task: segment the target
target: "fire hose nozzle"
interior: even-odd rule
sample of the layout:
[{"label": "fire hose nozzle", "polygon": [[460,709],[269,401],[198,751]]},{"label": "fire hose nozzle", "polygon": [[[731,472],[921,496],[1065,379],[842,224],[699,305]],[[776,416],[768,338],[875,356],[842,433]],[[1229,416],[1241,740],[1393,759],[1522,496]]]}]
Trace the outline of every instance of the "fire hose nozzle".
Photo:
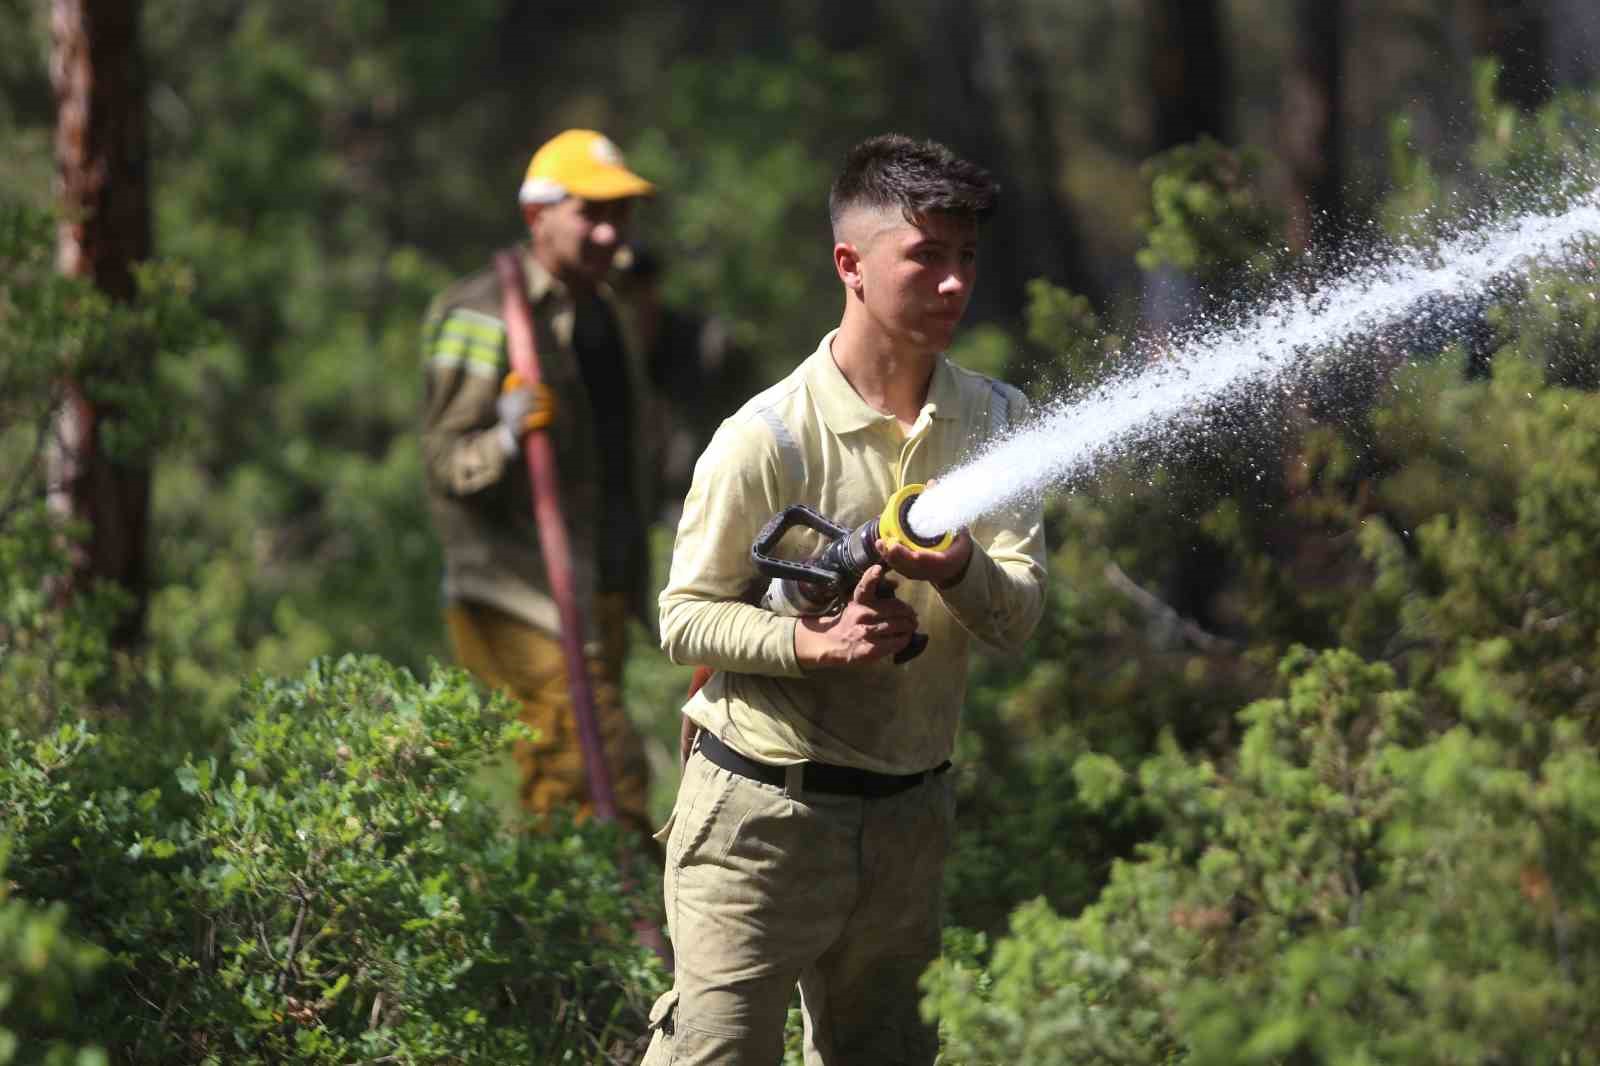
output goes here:
[{"label": "fire hose nozzle", "polygon": [[909,521],[909,515],[915,501],[926,489],[923,483],[904,486],[890,497],[877,521],[879,538],[895,541],[920,550],[944,551],[949,549],[954,539],[954,533],[948,530],[929,537],[919,536],[912,528]]},{"label": "fire hose nozzle", "polygon": [[[823,614],[848,598],[868,568],[882,561],[876,546],[880,538],[923,550],[946,551],[955,537],[947,531],[930,538],[916,534],[907,519],[912,505],[926,486],[916,484],[903,487],[891,496],[880,515],[851,530],[833,522],[805,505],[794,504],[773,517],[759,533],[750,552],[759,573],[773,579],[762,602],[777,613]],[[828,538],[826,546],[809,560],[785,560],[771,554],[786,532],[797,525],[808,528]],[[919,632],[895,659],[898,664],[911,660],[926,647],[927,637]]]}]

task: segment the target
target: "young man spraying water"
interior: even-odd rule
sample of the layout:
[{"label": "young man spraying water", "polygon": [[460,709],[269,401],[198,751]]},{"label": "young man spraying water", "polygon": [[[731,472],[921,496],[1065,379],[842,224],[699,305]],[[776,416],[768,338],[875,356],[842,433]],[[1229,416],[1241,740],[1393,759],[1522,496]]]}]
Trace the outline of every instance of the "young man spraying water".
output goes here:
[{"label": "young man spraying water", "polygon": [[[938,551],[885,541],[839,611],[807,617],[784,616],[756,605],[761,584],[750,545],[773,515],[798,502],[851,529],[876,516],[896,490],[948,470],[994,433],[1025,413],[1018,391],[952,365],[945,357],[976,280],[979,223],[993,211],[997,191],[986,172],[939,145],[892,135],[870,139],[853,150],[832,189],[833,261],[846,296],[842,321],[790,377],[755,397],[720,427],[696,467],[661,604],[662,645],[674,661],[708,666],[716,672],[684,707],[686,765],[666,839],[665,900],[676,957],[675,987],[654,1006],[649,1064],[778,1063],[787,1006],[798,982],[804,1007],[808,1064],[933,1063],[938,1041],[918,1013],[918,977],[940,949],[942,869],[952,838],[953,794],[949,768],[972,639],[1015,650],[1028,638],[1041,612],[1045,573],[1040,514],[1033,506],[983,520]],[[894,660],[919,630],[930,639],[926,652],[900,665]]]}]

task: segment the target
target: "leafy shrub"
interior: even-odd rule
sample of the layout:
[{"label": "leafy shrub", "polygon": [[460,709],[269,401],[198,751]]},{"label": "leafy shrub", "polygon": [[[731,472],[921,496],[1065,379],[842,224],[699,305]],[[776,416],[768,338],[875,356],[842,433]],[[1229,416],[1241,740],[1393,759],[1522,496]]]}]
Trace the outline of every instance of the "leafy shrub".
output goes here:
[{"label": "leafy shrub", "polygon": [[134,735],[63,733],[48,746],[29,746],[13,733],[0,778],[0,796],[28,793],[34,801],[6,804],[7,826],[20,843],[14,867],[20,898],[64,900],[82,933],[109,951],[101,998],[82,1010],[83,1025],[130,1063],[274,1063],[555,1061],[575,1053],[590,1061],[631,1055],[651,998],[663,983],[659,965],[632,938],[638,898],[616,857],[621,841],[612,827],[554,823],[536,833],[512,832],[474,785],[475,778],[519,731],[502,700],[486,705],[460,671],[437,671],[425,685],[375,658],[316,662],[300,681],[252,681],[219,756],[170,758],[166,786],[138,791],[121,781]]},{"label": "leafy shrub", "polygon": [[0,754],[7,768],[0,772],[0,1065],[103,1066],[107,1058],[94,1047],[74,1047],[68,1033],[92,1039],[92,1031],[74,1025],[75,995],[104,963],[104,952],[72,935],[67,908],[59,903],[41,905],[16,897],[7,870],[15,836],[37,835],[61,820],[71,790],[60,774],[93,740],[92,735],[72,724],[30,745],[13,728],[0,737]]},{"label": "leafy shrub", "polygon": [[1076,918],[1061,917],[1043,901],[1018,909],[985,970],[968,959],[949,958],[929,973],[927,1009],[945,1025],[947,1053],[954,1062],[1131,1063],[1595,1062],[1600,1019],[1594,987],[1600,968],[1600,851],[1593,846],[1600,752],[1575,719],[1562,720],[1541,753],[1515,750],[1469,721],[1429,731],[1418,694],[1396,687],[1394,670],[1342,652],[1294,652],[1284,660],[1288,695],[1254,704],[1239,715],[1247,730],[1232,768],[1185,758],[1173,746],[1140,769],[1140,789],[1163,819],[1163,833],[1116,869],[1100,898]]},{"label": "leafy shrub", "polygon": [[139,298],[128,302],[112,301],[83,279],[60,276],[54,265],[52,221],[48,215],[24,207],[7,196],[0,196],[0,664],[0,705],[11,723],[25,716],[45,728],[87,701],[115,702],[117,688],[129,684],[128,664],[109,655],[107,633],[133,604],[126,592],[107,584],[83,588],[68,602],[62,596],[72,544],[87,531],[65,527],[46,507],[51,432],[69,380],[80,384],[87,399],[101,408],[96,430],[98,446],[111,461],[141,465],[169,438],[165,381],[159,375],[139,376],[145,360],[185,352],[206,335],[207,328],[191,309],[187,273],[169,266],[145,265],[137,271]]},{"label": "leafy shrub", "polygon": [[105,1066],[106,1056],[96,1047],[75,1047],[67,1041],[49,1039],[48,1033],[67,1028],[72,1010],[72,993],[102,962],[102,952],[77,940],[67,931],[67,911],[59,905],[40,907],[11,897],[9,886],[0,880],[0,1064],[6,1066]]},{"label": "leafy shrub", "polygon": [[1151,189],[1151,209],[1142,226],[1147,244],[1135,256],[1141,268],[1150,272],[1166,265],[1193,274],[1218,292],[1267,276],[1284,263],[1279,239],[1282,221],[1265,196],[1259,176],[1262,161],[1257,153],[1232,149],[1207,137],[1196,142],[1171,149],[1146,162],[1143,174]]}]

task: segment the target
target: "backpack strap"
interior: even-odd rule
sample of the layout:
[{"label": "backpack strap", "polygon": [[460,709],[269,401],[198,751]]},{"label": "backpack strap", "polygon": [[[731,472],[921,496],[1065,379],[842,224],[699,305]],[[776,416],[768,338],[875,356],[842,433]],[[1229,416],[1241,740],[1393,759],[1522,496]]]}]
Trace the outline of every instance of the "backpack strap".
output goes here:
[{"label": "backpack strap", "polygon": [[784,476],[792,487],[791,494],[799,492],[807,482],[804,455],[792,431],[777,412],[774,406],[768,405],[758,409],[757,414],[768,427],[778,448]]},{"label": "backpack strap", "polygon": [[1002,434],[1009,426],[1009,406],[1011,394],[1016,390],[990,378],[989,415],[989,438],[992,439]]}]

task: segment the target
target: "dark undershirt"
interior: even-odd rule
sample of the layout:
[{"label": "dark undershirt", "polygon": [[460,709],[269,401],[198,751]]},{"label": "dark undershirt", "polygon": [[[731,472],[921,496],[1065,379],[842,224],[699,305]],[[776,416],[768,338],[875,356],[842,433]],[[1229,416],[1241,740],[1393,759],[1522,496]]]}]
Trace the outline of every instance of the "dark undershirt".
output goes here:
[{"label": "dark undershirt", "polygon": [[639,562],[632,558],[633,532],[637,523],[632,463],[634,440],[631,394],[619,326],[607,305],[595,297],[577,303],[572,342],[582,380],[589,395],[601,479],[599,516],[602,526],[598,532],[597,579],[600,592],[630,592],[633,568]]}]

